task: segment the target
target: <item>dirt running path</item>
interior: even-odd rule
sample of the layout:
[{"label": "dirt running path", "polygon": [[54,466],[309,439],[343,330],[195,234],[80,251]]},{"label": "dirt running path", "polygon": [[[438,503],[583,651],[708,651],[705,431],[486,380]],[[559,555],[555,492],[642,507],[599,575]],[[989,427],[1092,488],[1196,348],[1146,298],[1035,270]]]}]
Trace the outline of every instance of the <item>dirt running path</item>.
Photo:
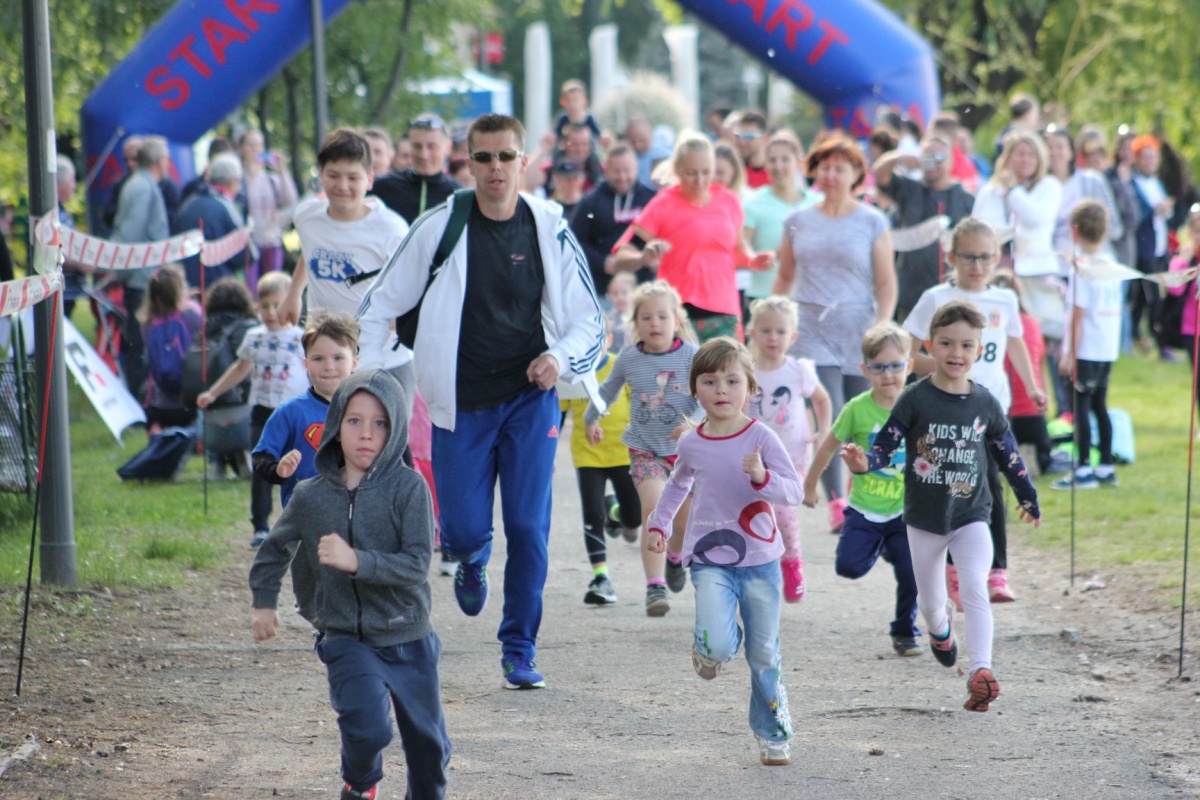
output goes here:
[{"label": "dirt running path", "polygon": [[[596,610],[581,603],[590,572],[584,556],[573,472],[565,447],[558,463],[552,558],[538,658],[550,688],[534,692],[501,691],[497,629],[504,554],[500,537],[493,569],[493,600],[479,619],[464,618],[454,604],[451,578],[435,578],[435,622],[445,645],[441,675],[452,743],[451,798],[694,798],[698,797],[949,798],[1200,798],[1200,682],[1174,682],[1178,614],[1136,609],[1140,598],[1117,578],[1106,591],[1064,595],[1065,573],[1017,546],[1013,582],[1021,601],[996,608],[996,671],[1004,692],[987,715],[961,711],[966,681],[928,656],[903,660],[892,655],[886,633],[893,587],[885,564],[856,584],[833,575],[834,538],[814,511],[803,516],[809,597],[783,611],[784,662],[796,731],[792,766],[761,768],[747,722],[748,677],[741,658],[710,684],[693,675],[688,654],[693,610],[691,588],[674,597],[669,616],[650,620],[643,613],[639,562],[634,547],[616,541],[610,559],[620,604]],[[0,778],[0,798],[156,798],[337,797],[338,736],[309,633],[292,614],[274,642],[256,647],[249,633],[245,575],[252,555],[246,550],[235,567],[178,591],[94,598],[98,614],[74,619],[38,602],[23,697],[3,699],[0,756],[13,753],[31,736],[40,747],[30,759],[13,761]],[[11,622],[0,644],[0,685],[14,685],[18,624]],[[396,745],[386,755],[383,798],[403,798],[403,758]],[[1191,668],[1200,648],[1200,629],[1189,632]],[[230,547],[240,547],[242,531],[230,531]]]}]

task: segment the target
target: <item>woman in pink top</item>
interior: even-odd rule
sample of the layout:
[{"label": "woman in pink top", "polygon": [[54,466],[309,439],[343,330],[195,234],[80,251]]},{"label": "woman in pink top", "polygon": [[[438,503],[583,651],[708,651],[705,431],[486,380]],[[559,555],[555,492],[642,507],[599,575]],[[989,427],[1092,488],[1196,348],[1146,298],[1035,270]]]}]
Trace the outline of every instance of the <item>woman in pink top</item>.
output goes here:
[{"label": "woman in pink top", "polygon": [[713,180],[714,153],[711,141],[698,134],[684,134],[677,142],[672,164],[678,183],[658,193],[647,205],[615,247],[614,270],[636,270],[644,266],[657,269],[659,278],[672,285],[680,294],[701,342],[722,335],[737,336],[741,312],[736,280],[738,266],[763,271],[774,266],[774,253],[754,253],[741,238],[744,216],[738,197]]},{"label": "woman in pink top", "polygon": [[[1200,203],[1191,207],[1187,220],[1187,226],[1191,239],[1170,262],[1169,268],[1171,272],[1186,272],[1181,278],[1187,282],[1174,286],[1168,285],[1168,293],[1174,297],[1184,295],[1184,304],[1180,329],[1177,333],[1182,336],[1194,367],[1197,355],[1194,347],[1197,322],[1196,316],[1197,268],[1200,264]],[[1200,406],[1200,378],[1197,378],[1197,401]]]},{"label": "woman in pink top", "polygon": [[246,274],[247,288],[253,296],[256,292],[257,280],[266,273],[283,268],[283,233],[291,226],[291,215],[298,198],[296,188],[279,154],[266,152],[262,133],[256,130],[248,130],[238,139],[238,148],[243,166],[245,192],[249,209],[253,240],[259,251],[258,259],[249,264]]}]

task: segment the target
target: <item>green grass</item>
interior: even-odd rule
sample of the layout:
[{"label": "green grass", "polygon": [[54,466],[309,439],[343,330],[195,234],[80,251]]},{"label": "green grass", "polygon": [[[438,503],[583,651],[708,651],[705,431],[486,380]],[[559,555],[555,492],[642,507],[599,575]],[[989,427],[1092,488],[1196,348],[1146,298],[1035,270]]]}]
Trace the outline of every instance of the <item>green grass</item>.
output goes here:
[{"label": "green grass", "polygon": [[[1153,587],[1156,601],[1179,606],[1184,550],[1184,531],[1187,478],[1191,369],[1187,364],[1171,364],[1129,356],[1115,364],[1108,407],[1128,410],[1134,422],[1137,463],[1117,468],[1121,486],[1076,493],[1076,579],[1097,573],[1111,581],[1115,577],[1144,579],[1145,587]],[[1038,530],[1027,529],[1024,538],[1038,548],[1067,560],[1070,552],[1071,492],[1050,490],[1051,476],[1037,480],[1044,522]],[[1200,599],[1200,549],[1195,542],[1200,536],[1200,483],[1192,512],[1193,524],[1188,598],[1190,607]],[[1023,525],[1010,519],[1010,533]]]},{"label": "green grass", "polygon": [[[208,513],[204,509],[202,458],[193,455],[179,479],[172,483],[121,482],[114,470],[144,446],[146,434],[136,428],[124,432],[124,447],[118,444],[68,375],[77,575],[80,588],[155,588],[177,584],[227,563],[234,548],[245,547],[249,537],[249,484],[240,480],[208,484]],[[0,495],[0,587],[23,586],[28,566],[33,501],[18,495]],[[82,326],[91,323],[85,311]],[[34,575],[37,580],[39,565],[35,560]]]}]

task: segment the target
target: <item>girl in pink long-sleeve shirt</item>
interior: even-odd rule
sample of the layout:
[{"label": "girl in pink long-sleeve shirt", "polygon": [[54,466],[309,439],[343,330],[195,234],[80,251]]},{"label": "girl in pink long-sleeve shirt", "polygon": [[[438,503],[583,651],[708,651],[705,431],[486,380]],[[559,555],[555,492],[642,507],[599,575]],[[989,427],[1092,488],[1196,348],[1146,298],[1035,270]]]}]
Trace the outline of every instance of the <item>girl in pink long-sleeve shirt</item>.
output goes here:
[{"label": "girl in pink long-sleeve shirt", "polygon": [[[765,766],[789,764],[792,727],[782,675],[779,637],[782,582],[779,560],[785,549],[776,522],[773,505],[797,505],[803,500],[803,488],[787,451],[774,431],[743,413],[750,394],[757,390],[753,361],[743,345],[725,336],[704,343],[693,360],[689,378],[690,390],[708,415],[703,423],[680,440],[676,465],[648,522],[647,548],[657,553],[664,550],[674,516],[691,491],[694,495],[684,540],[682,563],[690,567],[697,598],[692,661],[698,676],[711,681],[744,643],[751,674],[750,723],[759,746],[760,760]],[[739,613],[745,630],[738,626]]]}]

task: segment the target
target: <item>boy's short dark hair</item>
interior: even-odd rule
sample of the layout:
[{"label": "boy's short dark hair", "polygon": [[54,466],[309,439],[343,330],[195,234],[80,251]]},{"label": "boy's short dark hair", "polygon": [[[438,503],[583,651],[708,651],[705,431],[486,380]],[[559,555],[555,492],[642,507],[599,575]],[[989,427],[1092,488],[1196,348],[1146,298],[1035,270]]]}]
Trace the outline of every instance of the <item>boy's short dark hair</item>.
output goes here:
[{"label": "boy's short dark hair", "polygon": [[885,346],[891,345],[907,357],[911,348],[911,338],[909,333],[893,322],[888,321],[876,324],[867,330],[862,338],[861,349],[864,363],[878,356]]},{"label": "boy's short dark hair", "polygon": [[930,324],[930,336],[931,340],[936,334],[936,330],[960,322],[965,322],[973,329],[981,331],[986,328],[986,318],[976,305],[964,300],[953,300],[938,308],[934,314]]},{"label": "boy's short dark hair", "polygon": [[1070,214],[1070,223],[1076,231],[1079,238],[1086,244],[1095,245],[1101,244],[1105,238],[1108,226],[1108,212],[1104,205],[1095,199],[1084,199],[1077,204]]},{"label": "boy's short dark hair", "polygon": [[520,120],[513,116],[493,113],[488,113],[480,116],[471,123],[467,131],[467,143],[473,150],[474,144],[474,137],[478,134],[485,134],[511,131],[515,133],[517,140],[517,147],[523,150],[525,143],[525,130]]},{"label": "boy's short dark hair", "polygon": [[330,339],[340,346],[347,347],[353,352],[357,352],[359,332],[359,325],[353,317],[347,314],[325,312],[309,322],[301,338],[301,343],[306,356],[313,343],[322,336]]},{"label": "boy's short dark hair", "polygon": [[694,356],[689,373],[689,389],[692,395],[696,394],[698,377],[704,374],[711,374],[723,369],[729,369],[733,366],[741,368],[747,379],[748,394],[752,396],[758,392],[753,359],[748,349],[742,344],[727,336],[720,336],[705,342]]},{"label": "boy's short dark hair", "polygon": [[368,173],[372,173],[373,167],[370,148],[369,144],[361,134],[350,128],[340,127],[330,132],[322,141],[317,158],[319,169],[332,162],[342,162],[359,163],[363,165]]}]

